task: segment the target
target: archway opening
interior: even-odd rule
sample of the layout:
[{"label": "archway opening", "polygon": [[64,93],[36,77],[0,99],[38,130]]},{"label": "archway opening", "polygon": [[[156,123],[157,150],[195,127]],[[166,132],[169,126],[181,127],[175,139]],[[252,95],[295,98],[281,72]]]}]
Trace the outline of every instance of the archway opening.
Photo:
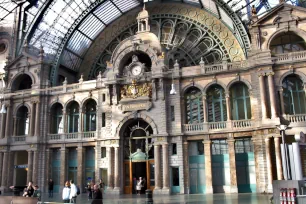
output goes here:
[{"label": "archway opening", "polygon": [[147,122],[142,119],[130,119],[122,128],[123,151],[124,165],[124,193],[129,194],[136,193],[136,186],[139,182],[141,176],[142,184],[141,192],[144,193],[146,189],[153,189],[155,184],[154,175],[154,150],[153,146],[154,140],[151,135],[153,134],[153,130],[151,126]]},{"label": "archway opening", "polygon": [[272,55],[275,54],[280,54],[284,53],[295,52],[299,51],[306,50],[306,45],[305,41],[301,37],[297,35],[293,32],[285,32],[280,34],[279,34],[275,37],[273,39],[270,44],[270,49],[272,53]]},{"label": "archway opening", "polygon": [[32,88],[32,84],[33,84],[32,80],[30,76],[26,74],[23,74],[19,76],[14,80],[12,87],[12,91],[16,91],[21,90],[30,89]]}]

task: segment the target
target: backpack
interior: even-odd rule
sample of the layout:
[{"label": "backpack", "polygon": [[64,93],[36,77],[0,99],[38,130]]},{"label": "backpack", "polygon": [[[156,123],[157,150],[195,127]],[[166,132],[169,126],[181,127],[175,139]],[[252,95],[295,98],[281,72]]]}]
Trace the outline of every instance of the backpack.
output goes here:
[{"label": "backpack", "polygon": [[76,189],[77,187],[77,195],[81,194],[80,193],[80,189],[77,185]]}]

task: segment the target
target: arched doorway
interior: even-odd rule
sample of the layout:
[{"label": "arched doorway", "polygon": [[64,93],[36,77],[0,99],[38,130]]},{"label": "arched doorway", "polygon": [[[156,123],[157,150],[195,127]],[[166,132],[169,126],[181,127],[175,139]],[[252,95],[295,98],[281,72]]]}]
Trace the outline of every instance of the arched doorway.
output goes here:
[{"label": "arched doorway", "polygon": [[147,189],[153,190],[155,185],[154,174],[154,147],[153,149],[154,138],[152,137],[153,131],[152,127],[148,123],[142,119],[132,119],[127,121],[125,126],[122,129],[123,155],[124,161],[123,178],[124,194],[131,194],[136,193],[135,190],[137,180],[141,177],[145,179],[144,184],[143,192]]}]

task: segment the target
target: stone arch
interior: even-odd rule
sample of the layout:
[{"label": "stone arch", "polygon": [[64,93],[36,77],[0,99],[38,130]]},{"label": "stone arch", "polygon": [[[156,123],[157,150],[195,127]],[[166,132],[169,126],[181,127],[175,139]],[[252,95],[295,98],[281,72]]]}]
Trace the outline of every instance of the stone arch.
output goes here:
[{"label": "stone arch", "polygon": [[[111,61],[113,64],[113,72],[117,74],[120,73],[121,70],[119,70],[120,64],[122,59],[128,54],[133,52],[138,51],[145,53],[148,55],[151,61],[152,65],[151,70],[158,64],[158,57],[155,51],[152,47],[150,47],[147,45],[140,45],[139,44],[138,49],[134,50],[136,49],[131,45],[127,45],[124,50],[120,50],[120,52],[116,53],[115,53],[116,51],[115,50],[111,60]],[[124,45],[120,45],[123,46],[124,48]]]},{"label": "stone arch", "polygon": [[230,90],[231,86],[233,86],[235,84],[240,82],[245,84],[248,88],[250,90],[252,90],[252,86],[250,82],[248,80],[242,79],[239,77],[237,78],[236,78],[229,82],[226,88],[228,89],[226,90]]},{"label": "stone arch", "polygon": [[269,38],[265,44],[263,44],[263,49],[269,49],[270,47],[270,45],[272,41],[277,35],[282,33],[284,32],[288,32],[290,31],[294,33],[300,37],[306,42],[306,32],[303,30],[297,28],[293,28],[291,27],[289,28],[285,28],[277,29]]},{"label": "stone arch", "polygon": [[289,71],[285,73],[280,77],[280,78],[278,83],[281,88],[283,86],[282,83],[285,78],[290,75],[294,75],[293,74],[297,76],[301,79],[304,84],[306,84],[306,75],[302,72],[298,71],[292,72],[293,71]]},{"label": "stone arch", "polygon": [[208,83],[204,88],[202,92],[203,92],[204,95],[206,95],[208,89],[213,85],[219,85],[224,89],[225,93],[228,93],[228,90],[226,85],[220,82],[215,81],[211,81],[213,82]]},{"label": "stone arch", "polygon": [[80,103],[80,107],[83,109],[87,102],[92,99],[93,100],[95,101],[98,106],[98,99],[97,98],[92,96],[87,96],[89,97],[85,97]]},{"label": "stone arch", "polygon": [[26,75],[30,77],[32,81],[32,85],[36,83],[35,78],[31,72],[19,72],[21,73],[17,73],[10,81],[8,85],[8,88],[12,90],[12,91],[16,91],[14,89],[14,84],[17,83],[18,78],[22,76],[22,75]]},{"label": "stone arch", "polygon": [[132,113],[129,115],[124,117],[119,123],[116,129],[115,137],[121,138],[120,137],[120,133],[122,130],[122,128],[126,123],[128,121],[131,119],[142,119],[150,125],[153,131],[153,134],[156,135],[158,134],[158,130],[156,125],[152,118],[143,113]]},{"label": "stone arch", "polygon": [[21,103],[16,106],[14,110],[13,115],[14,116],[16,117],[17,115],[17,113],[20,107],[21,108],[23,106],[24,106],[28,109],[28,113],[31,114],[32,114],[32,110],[30,105],[25,102],[23,103]]},{"label": "stone arch", "polygon": [[58,100],[55,100],[51,102],[48,106],[48,111],[50,111],[55,104],[59,103],[61,106],[62,104],[63,110],[65,105],[62,101]]},{"label": "stone arch", "polygon": [[183,95],[185,95],[186,91],[189,91],[187,90],[194,87],[197,88],[201,91],[203,90],[203,88],[200,84],[196,83],[192,83],[190,84],[185,86],[182,90]]},{"label": "stone arch", "polygon": [[80,109],[81,107],[81,102],[79,100],[75,99],[68,99],[70,100],[66,101],[63,108],[64,108],[64,111],[66,111],[68,106],[70,106],[68,105],[74,101],[78,103]]}]

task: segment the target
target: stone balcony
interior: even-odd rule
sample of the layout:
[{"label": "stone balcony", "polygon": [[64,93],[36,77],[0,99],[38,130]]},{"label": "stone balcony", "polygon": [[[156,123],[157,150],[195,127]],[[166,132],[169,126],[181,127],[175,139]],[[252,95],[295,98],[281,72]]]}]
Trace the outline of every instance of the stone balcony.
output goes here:
[{"label": "stone balcony", "polygon": [[215,133],[218,132],[227,132],[239,130],[249,130],[255,127],[255,123],[254,120],[233,120],[229,121],[211,122],[206,123],[202,123],[184,124],[183,127],[184,133],[195,132]]},{"label": "stone balcony", "polygon": [[68,133],[52,134],[48,134],[47,139],[48,143],[62,143],[71,142],[88,141],[95,141],[97,138],[97,132],[95,131],[92,131],[88,132],[84,132]]}]

